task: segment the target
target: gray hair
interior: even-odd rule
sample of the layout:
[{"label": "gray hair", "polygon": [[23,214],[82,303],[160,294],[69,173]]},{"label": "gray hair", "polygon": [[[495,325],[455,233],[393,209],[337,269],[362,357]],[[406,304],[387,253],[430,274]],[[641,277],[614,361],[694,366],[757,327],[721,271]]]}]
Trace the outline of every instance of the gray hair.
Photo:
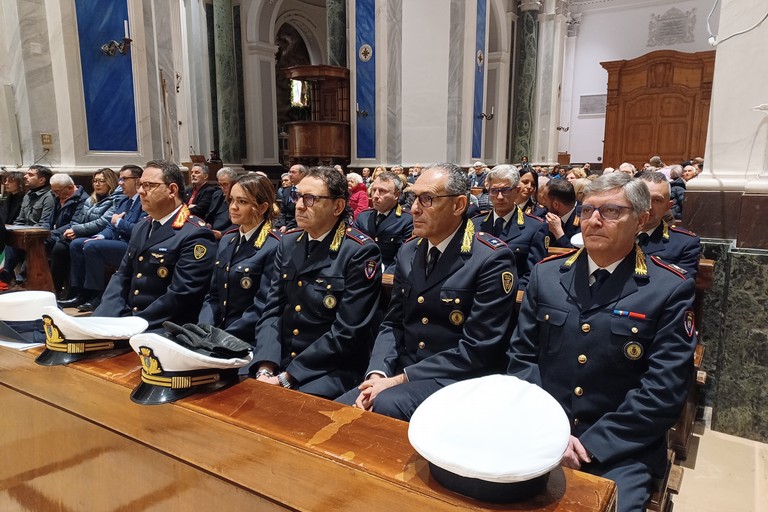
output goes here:
[{"label": "gray hair", "polygon": [[353,172],[351,172],[346,175],[347,180],[352,180],[355,184],[355,186],[361,184],[363,180],[361,175],[357,173]]},{"label": "gray hair", "polygon": [[289,179],[290,176],[289,173],[284,173],[282,174],[281,175],[281,180],[288,179]]},{"label": "gray hair", "polygon": [[72,178],[68,174],[64,173],[56,173],[51,177],[49,185],[73,186],[74,186],[74,182]]},{"label": "gray hair", "polygon": [[217,179],[223,177],[228,177],[233,180],[237,179],[238,175],[237,171],[229,167],[223,167],[217,171],[216,175]]},{"label": "gray hair", "polygon": [[210,171],[208,166],[206,164],[200,163],[193,163],[193,164],[190,169],[190,170],[196,167],[200,168],[206,176],[210,176]]},{"label": "gray hair", "polygon": [[433,169],[441,171],[449,177],[446,186],[446,193],[459,196],[463,195],[468,197],[471,190],[469,178],[465,170],[455,164],[449,163],[437,163],[426,166],[423,170],[422,173],[428,170]]},{"label": "gray hair", "polygon": [[683,173],[683,167],[680,165],[671,165],[670,168],[669,175],[670,173],[670,178],[674,180],[681,177]]},{"label": "gray hair", "polygon": [[634,211],[635,215],[640,215],[649,211],[651,204],[650,193],[648,188],[643,180],[635,179],[624,173],[611,173],[602,176],[586,185],[584,189],[584,200],[594,194],[599,194],[614,191],[619,189],[623,190]]},{"label": "gray hair", "polygon": [[502,164],[494,166],[487,176],[489,182],[493,180],[508,180],[511,184],[512,187],[516,187],[519,183],[520,177],[518,169],[514,165],[508,164]]},{"label": "gray hair", "polygon": [[619,172],[625,172],[630,171],[634,175],[636,171],[636,167],[632,164],[627,162],[623,162],[618,168]]},{"label": "gray hair", "polygon": [[398,174],[402,171],[403,171],[403,167],[400,165],[396,165],[391,168],[391,172]]},{"label": "gray hair", "polygon": [[393,172],[389,171],[385,171],[380,173],[374,181],[378,181],[379,180],[385,182],[390,182],[394,183],[395,189],[398,194],[402,192],[404,186],[401,180],[398,175]]}]

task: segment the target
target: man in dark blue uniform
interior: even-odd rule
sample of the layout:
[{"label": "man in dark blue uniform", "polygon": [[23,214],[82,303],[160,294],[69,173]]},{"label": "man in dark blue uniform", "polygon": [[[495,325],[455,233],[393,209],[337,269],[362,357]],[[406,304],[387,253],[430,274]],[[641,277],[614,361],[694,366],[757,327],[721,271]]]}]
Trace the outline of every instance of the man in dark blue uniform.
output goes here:
[{"label": "man in dark blue uniform", "polygon": [[348,228],[345,221],[349,194],[346,180],[338,171],[328,167],[314,167],[307,172],[293,194],[299,230],[286,233],[278,246],[275,258],[276,272],[272,280],[264,312],[255,329],[254,364],[250,371],[257,379],[315,395],[333,399],[361,381],[374,335],[373,319],[377,310],[381,285],[381,255],[374,241],[356,229]]},{"label": "man in dark blue uniform", "polygon": [[297,228],[297,223],[295,218],[296,202],[291,198],[291,194],[296,191],[298,185],[307,173],[306,167],[299,164],[295,164],[289,168],[289,177],[291,184],[288,193],[284,193],[283,197],[284,199],[280,206],[281,213],[279,218],[275,225],[281,232],[285,232]]},{"label": "man in dark blue uniform", "polygon": [[183,192],[183,177],[177,165],[164,159],[147,163],[139,182],[138,190],[143,209],[148,215],[147,219],[139,223],[132,232],[131,239],[119,269],[110,280],[101,302],[94,312],[94,316],[117,317],[135,315],[148,320],[150,330],[161,330],[163,321],[171,321],[178,324],[196,322],[203,299],[209,287],[216,247],[213,233],[200,218],[192,216],[181,200]]},{"label": "man in dark blue uniform", "polygon": [[541,385],[562,405],[571,423],[571,440],[561,464],[617,481],[620,511],[643,511],[653,478],[663,475],[666,451],[666,432],[678,419],[693,373],[693,355],[695,346],[693,309],[694,283],[655,257],[645,255],[634,240],[649,216],[650,196],[646,184],[621,173],[610,173],[587,185],[582,210],[582,231],[585,247],[566,255],[550,258],[533,268],[510,347],[508,373]]},{"label": "man in dark blue uniform", "polygon": [[565,248],[572,248],[573,246],[570,241],[573,236],[581,231],[580,224],[580,205],[577,204],[575,192],[572,184],[565,179],[553,179],[548,182],[546,187],[542,189],[539,200],[547,209],[545,220],[550,230],[544,242],[547,248],[551,246]]},{"label": "man in dark blue uniform", "polygon": [[371,185],[371,195],[373,207],[360,213],[355,221],[355,227],[375,240],[381,251],[383,264],[385,273],[392,273],[397,252],[404,242],[410,238],[413,231],[413,219],[411,214],[403,210],[398,201],[403,188],[403,183],[395,174],[385,171],[378,176]]},{"label": "man in dark blue uniform", "polygon": [[516,204],[519,178],[519,173],[513,165],[505,164],[496,166],[488,173],[489,189],[489,195],[493,210],[485,215],[476,216],[472,219],[476,230],[489,233],[505,242],[515,255],[515,259],[518,278],[518,289],[523,290],[528,281],[530,272],[534,265],[546,257],[546,251],[544,242],[547,231],[547,226],[542,220],[523,212]]},{"label": "man in dark blue uniform", "polygon": [[412,188],[416,198],[411,209],[414,219],[414,238],[402,247],[396,261],[391,304],[377,337],[364,382],[340,398],[341,402],[408,421],[418,405],[434,392],[453,382],[503,371],[504,352],[515,321],[513,313],[516,278],[514,256],[502,241],[486,233],[476,233],[472,222],[466,218],[470,190],[468,177],[461,168],[452,164],[438,164],[424,170]]},{"label": "man in dark blue uniform", "polygon": [[688,277],[695,280],[701,251],[700,242],[700,237],[685,229],[670,226],[663,219],[672,205],[670,197],[670,185],[664,174],[657,172],[645,172],[638,177],[646,182],[651,194],[651,206],[649,218],[638,237],[638,243],[646,254],[657,256],[667,263],[675,266]]}]

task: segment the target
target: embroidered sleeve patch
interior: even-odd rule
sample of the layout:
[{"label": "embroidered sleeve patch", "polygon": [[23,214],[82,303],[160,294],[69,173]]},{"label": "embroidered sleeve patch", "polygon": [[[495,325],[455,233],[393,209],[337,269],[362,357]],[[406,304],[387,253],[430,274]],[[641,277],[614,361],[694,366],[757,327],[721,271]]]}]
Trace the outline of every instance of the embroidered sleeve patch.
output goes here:
[{"label": "embroidered sleeve patch", "polygon": [[691,337],[694,335],[695,324],[694,319],[694,313],[691,309],[685,312],[684,321],[685,330],[688,336]]},{"label": "embroidered sleeve patch", "polygon": [[204,245],[200,244],[196,244],[193,250],[193,254],[196,260],[198,260],[202,259],[205,255],[207,251],[207,249]]}]

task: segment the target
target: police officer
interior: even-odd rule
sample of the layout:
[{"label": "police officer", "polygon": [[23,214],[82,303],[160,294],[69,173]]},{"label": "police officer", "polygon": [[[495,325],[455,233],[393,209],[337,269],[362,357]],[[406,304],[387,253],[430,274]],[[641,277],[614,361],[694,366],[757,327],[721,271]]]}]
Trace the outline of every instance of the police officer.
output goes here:
[{"label": "police officer", "polygon": [[181,199],[184,190],[182,173],[176,164],[164,159],[147,162],[138,185],[142,208],[149,216],[135,227],[125,255],[117,272],[112,276],[99,306],[94,312],[94,316],[114,317],[136,315],[148,320],[150,330],[160,330],[165,320],[180,324],[196,321],[204,297],[208,290],[215,254],[214,235],[202,219],[191,215]]},{"label": "police officer", "polygon": [[410,238],[413,231],[413,218],[411,214],[403,210],[398,201],[404,185],[398,176],[390,172],[386,171],[379,174],[372,184],[370,189],[373,207],[360,213],[355,221],[355,227],[375,240],[381,251],[383,264],[385,273],[392,273],[397,252],[404,242]]},{"label": "police officer", "polygon": [[379,248],[368,236],[346,225],[348,188],[345,177],[330,167],[313,167],[303,178],[293,193],[298,230],[286,233],[279,244],[275,257],[276,272],[272,280],[264,313],[255,328],[254,364],[250,371],[257,379],[315,395],[333,399],[360,382],[373,338],[373,321],[378,305],[381,282],[381,260]]},{"label": "police officer", "polygon": [[254,173],[240,178],[231,186],[229,208],[231,221],[240,228],[225,234],[220,239],[210,290],[205,299],[197,323],[214,325],[243,340],[251,341],[256,323],[262,314],[274,268],[274,258],[281,234],[271,229],[274,213],[272,206],[275,200],[274,188],[268,178]]},{"label": "police officer", "polygon": [[656,255],[666,262],[677,267],[679,271],[685,274],[687,278],[695,279],[698,268],[701,249],[700,244],[700,237],[689,231],[681,228],[670,226],[663,218],[671,207],[673,202],[670,198],[670,183],[661,172],[644,172],[639,176],[647,185],[651,194],[651,206],[649,218],[638,237],[638,243],[645,253],[651,255]]},{"label": "police officer", "polygon": [[457,381],[503,371],[503,355],[515,322],[513,314],[514,300],[512,293],[516,283],[514,256],[503,242],[489,234],[476,232],[473,223],[466,218],[470,190],[468,175],[454,164],[436,164],[423,172],[412,187],[416,198],[411,209],[414,219],[414,238],[402,247],[396,261],[391,304],[379,332],[363,383],[340,398],[341,402],[408,421],[419,404],[438,389]]},{"label": "police officer", "polygon": [[489,195],[493,210],[485,215],[476,216],[472,219],[476,230],[489,233],[505,242],[515,255],[516,266],[518,277],[518,289],[522,290],[527,283],[530,272],[534,265],[546,257],[544,242],[547,231],[546,225],[541,219],[525,213],[517,204],[519,177],[518,172],[514,165],[504,164],[496,166],[488,173],[489,189]]},{"label": "police officer", "polygon": [[610,173],[587,185],[581,214],[584,248],[569,254],[550,258],[534,267],[519,314],[518,325],[510,344],[508,373],[540,385],[562,405],[571,424],[571,439],[561,464],[617,481],[619,511],[643,511],[653,478],[664,474],[666,451],[666,432],[678,419],[693,373],[693,356],[695,345],[693,313],[694,282],[668,267],[658,257],[645,255],[634,240],[649,216],[650,194],[644,182],[620,173]]},{"label": "police officer", "polygon": [[575,191],[573,185],[565,179],[556,179],[548,181],[546,189],[542,189],[540,201],[547,209],[545,220],[550,228],[545,243],[546,247],[552,246],[564,248],[572,248],[571,237],[580,232],[580,205],[577,204]]}]

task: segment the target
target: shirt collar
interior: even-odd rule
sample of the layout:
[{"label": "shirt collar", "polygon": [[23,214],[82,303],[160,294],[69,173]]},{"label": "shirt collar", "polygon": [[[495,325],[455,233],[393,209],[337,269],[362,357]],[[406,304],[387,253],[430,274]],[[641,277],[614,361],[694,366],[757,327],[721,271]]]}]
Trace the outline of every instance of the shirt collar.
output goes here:
[{"label": "shirt collar", "polygon": [[461,227],[465,225],[463,221],[456,229],[452,234],[445,238],[445,239],[435,246],[430,242],[428,240],[428,250],[433,247],[437,247],[441,254],[443,254],[449,244]]},{"label": "shirt collar", "polygon": [[182,204],[172,211],[172,212],[160,219],[156,219],[161,225],[165,225],[168,221],[176,215],[183,205],[184,204]]}]

